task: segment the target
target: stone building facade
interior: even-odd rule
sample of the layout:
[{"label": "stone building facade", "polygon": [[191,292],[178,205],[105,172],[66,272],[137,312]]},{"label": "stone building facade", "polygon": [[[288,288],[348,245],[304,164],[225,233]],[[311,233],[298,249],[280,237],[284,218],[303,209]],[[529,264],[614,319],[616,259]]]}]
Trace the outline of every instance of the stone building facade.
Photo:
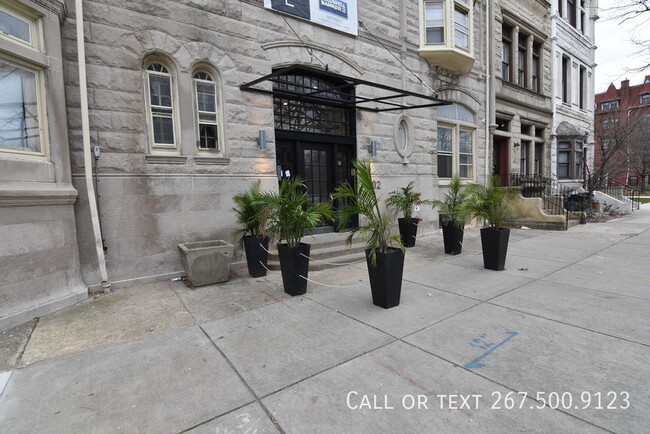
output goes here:
[{"label": "stone building facade", "polygon": [[552,34],[552,57],[554,74],[552,103],[554,112],[551,140],[551,176],[559,182],[575,186],[582,184],[589,167],[593,167],[594,153],[594,80],[595,56],[594,32],[598,9],[595,1],[556,0],[553,5],[551,18]]},{"label": "stone building facade", "polygon": [[[11,271],[9,280],[0,283],[0,329],[10,324],[9,318],[26,318],[85,297],[88,290],[132,285],[182,275],[177,243],[214,239],[233,240],[232,196],[259,179],[267,190],[277,188],[279,178],[304,175],[313,202],[327,200],[335,185],[352,177],[351,159],[370,160],[382,196],[413,181],[426,199],[440,198],[454,173],[468,182],[483,182],[487,174],[500,174],[506,183],[510,173],[552,173],[553,63],[551,4],[545,0],[409,0],[400,2],[357,0],[326,2],[318,11],[309,9],[305,0],[291,0],[295,11],[274,0],[157,0],[16,1],[0,0],[0,26],[22,16],[42,32],[42,44],[32,48],[0,35],[0,61],[31,68],[43,87],[38,105],[44,146],[35,152],[0,146],[0,232],[11,241],[0,246],[0,269]],[[438,212],[424,208],[420,213],[424,232],[437,228]],[[408,109],[399,106],[432,103],[413,94],[432,96],[451,104]],[[77,4],[83,4],[83,51],[78,49]],[[385,99],[387,87],[409,92],[401,97]],[[359,96],[367,99],[356,108],[343,103]],[[314,104],[314,94],[330,99]],[[395,110],[373,111],[374,105]],[[244,259],[238,251],[235,266]]]},{"label": "stone building facade", "polygon": [[[87,288],[81,278],[75,211],[74,205],[78,198],[77,190],[73,187],[68,136],[64,78],[64,59],[62,51],[61,26],[67,15],[66,5],[58,1],[25,0],[20,2],[0,1],[0,274],[0,329],[5,329],[38,315],[44,314],[86,298]],[[29,312],[30,317],[24,317],[23,312]]]},{"label": "stone building facade", "polygon": [[493,133],[491,151],[492,173],[501,177],[502,185],[508,185],[510,174],[525,174],[546,176],[550,174],[551,161],[550,132],[553,114],[551,100],[553,81],[553,75],[551,53],[551,27],[549,17],[551,6],[550,2],[542,0],[528,1],[523,2],[503,0],[495,2],[494,21],[494,54],[495,70],[494,89],[495,111],[492,119],[493,125]]}]

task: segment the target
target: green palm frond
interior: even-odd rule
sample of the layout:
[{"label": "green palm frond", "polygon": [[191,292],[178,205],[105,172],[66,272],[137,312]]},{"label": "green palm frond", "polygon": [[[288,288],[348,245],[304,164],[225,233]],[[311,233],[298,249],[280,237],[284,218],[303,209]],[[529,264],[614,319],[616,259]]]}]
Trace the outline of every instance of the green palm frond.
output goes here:
[{"label": "green palm frond", "polygon": [[271,192],[263,193],[261,199],[268,207],[269,226],[268,231],[280,240],[284,240],[289,246],[298,246],[306,231],[314,228],[320,224],[325,223],[333,218],[333,212],[330,203],[318,203],[308,206],[308,201],[306,188],[302,180],[298,177],[285,179],[281,183],[278,192]]},{"label": "green palm frond", "polygon": [[389,197],[386,201],[387,206],[398,213],[401,212],[405,218],[410,219],[412,215],[413,208],[417,205],[431,205],[435,206],[434,202],[430,200],[425,200],[421,198],[421,193],[414,191],[414,182],[412,181],[405,187],[399,188],[399,189],[389,193]]},{"label": "green palm frond", "polygon": [[500,187],[500,176],[490,176],[486,184],[487,185],[473,184],[467,187],[467,192],[470,196],[467,207],[470,212],[474,215],[485,219],[492,228],[501,228],[508,216],[507,209],[509,204],[515,199],[514,189],[510,187]]},{"label": "green palm frond", "polygon": [[337,188],[333,197],[337,199],[346,199],[346,205],[337,211],[338,226],[340,230],[346,229],[350,220],[359,214],[366,218],[365,222],[352,230],[347,240],[349,246],[356,236],[364,239],[369,250],[372,263],[376,265],[376,251],[387,253],[390,248],[399,248],[404,251],[404,247],[398,234],[392,232],[389,219],[381,213],[381,200],[374,187],[370,163],[366,161],[353,161],[356,172],[356,178],[354,184],[346,183]]},{"label": "green palm frond", "polygon": [[443,216],[446,221],[460,227],[464,225],[466,218],[469,213],[468,202],[470,195],[465,187],[463,187],[461,179],[458,175],[454,175],[452,178],[447,191],[442,200],[433,200],[434,205],[438,207],[439,211]]},{"label": "green palm frond", "polygon": [[262,238],[266,237],[268,213],[266,209],[266,204],[261,200],[262,194],[260,188],[262,182],[258,180],[253,182],[248,190],[233,196],[234,207],[232,209],[239,227],[234,234],[240,245],[243,243],[243,237],[250,235]]}]

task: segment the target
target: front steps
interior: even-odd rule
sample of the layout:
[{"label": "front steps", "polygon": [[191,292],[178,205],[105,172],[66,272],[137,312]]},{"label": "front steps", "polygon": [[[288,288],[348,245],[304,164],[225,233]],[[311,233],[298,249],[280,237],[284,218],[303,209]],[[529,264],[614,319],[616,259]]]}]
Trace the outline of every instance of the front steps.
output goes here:
[{"label": "front steps", "polygon": [[[345,264],[356,263],[362,266],[365,259],[365,243],[360,240],[355,240],[349,248],[346,244],[346,240],[349,234],[347,231],[342,233],[332,233],[304,236],[301,241],[311,245],[310,260],[309,271],[317,271],[332,268]],[[279,259],[276,246],[269,246],[270,252],[267,267],[271,270],[280,270]]]}]

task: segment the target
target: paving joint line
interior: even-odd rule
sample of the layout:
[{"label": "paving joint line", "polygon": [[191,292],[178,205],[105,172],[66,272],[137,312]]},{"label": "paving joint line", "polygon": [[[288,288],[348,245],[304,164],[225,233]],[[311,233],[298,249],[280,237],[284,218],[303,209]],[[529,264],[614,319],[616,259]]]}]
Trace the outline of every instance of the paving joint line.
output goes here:
[{"label": "paving joint line", "polygon": [[585,327],[555,319],[546,317],[539,314],[528,312],[515,308],[504,306],[494,303],[490,302],[486,302],[486,303],[497,307],[502,308],[527,315],[557,323],[576,328],[601,335],[639,345],[650,348],[650,344],[647,344],[622,337],[608,334],[609,333],[602,332]]},{"label": "paving joint line", "polygon": [[33,327],[32,327],[23,347],[15,363],[15,365],[14,369],[18,369],[21,367],[22,363],[23,356],[32,337],[33,333],[34,333],[36,328],[40,322],[41,317],[37,317]]},{"label": "paving joint line", "polygon": [[[258,403],[272,423],[280,433],[285,434],[285,432],[278,421],[274,418],[269,410],[262,402],[260,397],[255,392],[232,362],[213,340],[201,325],[196,325],[202,332],[208,340],[224,359],[229,366],[249,391],[254,398],[254,401]],[[215,419],[214,418],[197,425],[198,427]],[[251,404],[249,402],[245,405]],[[195,428],[193,427],[189,429]]]},{"label": "paving joint line", "polygon": [[[498,385],[515,393],[519,393],[519,391],[496,380],[490,378],[480,373],[471,370],[459,364],[445,358],[428,350],[408,342],[403,342],[406,344],[414,348],[439,359],[450,364],[455,368],[460,368],[470,373],[486,380],[491,383]],[[559,408],[554,409],[545,404],[545,407],[550,410],[555,411],[565,414],[578,420],[608,432],[615,434],[615,431],[610,430],[580,417],[567,412]],[[531,396],[527,395],[528,398],[538,403],[540,402],[536,400]],[[527,391],[522,391],[527,393]]]}]

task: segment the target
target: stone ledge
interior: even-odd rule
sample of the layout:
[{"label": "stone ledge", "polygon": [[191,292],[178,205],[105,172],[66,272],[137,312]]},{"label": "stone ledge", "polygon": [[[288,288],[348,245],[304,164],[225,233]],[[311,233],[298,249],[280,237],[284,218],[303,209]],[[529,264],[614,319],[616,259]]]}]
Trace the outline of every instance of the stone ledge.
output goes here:
[{"label": "stone ledge", "polygon": [[230,159],[225,157],[209,156],[195,156],[194,158],[195,164],[200,165],[227,165],[230,163]]},{"label": "stone ledge", "polygon": [[0,189],[0,207],[5,206],[32,206],[55,205],[71,205],[75,203],[78,195],[77,190],[70,184],[45,184],[37,183],[18,182],[14,183],[3,183]]},{"label": "stone ledge", "polygon": [[173,155],[154,155],[148,154],[144,156],[147,162],[147,163],[154,164],[185,164],[187,160],[187,156]]}]

